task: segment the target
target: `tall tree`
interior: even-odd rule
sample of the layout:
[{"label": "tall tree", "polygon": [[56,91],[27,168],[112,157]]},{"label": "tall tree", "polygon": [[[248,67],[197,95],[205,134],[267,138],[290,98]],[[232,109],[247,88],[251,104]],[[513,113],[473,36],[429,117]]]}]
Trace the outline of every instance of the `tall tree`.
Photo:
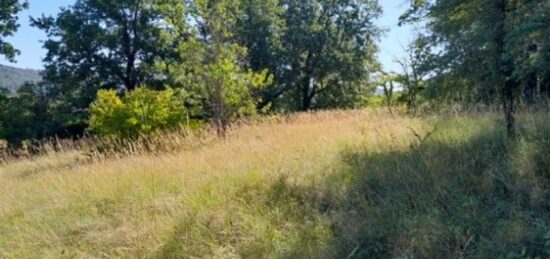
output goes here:
[{"label": "tall tree", "polygon": [[253,0],[241,0],[244,12],[243,24],[251,23],[237,32],[236,36],[243,45],[251,50],[250,63],[252,68],[268,69],[275,77],[276,85],[264,92],[264,104],[271,102],[286,104],[289,108],[304,110],[334,106],[344,106],[360,93],[375,61],[374,55],[377,49],[375,42],[379,34],[379,28],[373,23],[382,11],[375,0],[270,0],[260,4]]},{"label": "tall tree", "polygon": [[[240,5],[231,0],[196,0],[189,4],[190,12],[188,18],[193,21],[192,34],[187,41],[181,41],[175,48],[178,57],[157,63],[157,68],[166,72],[171,85],[185,89],[190,97],[188,102],[191,111],[197,111],[206,118],[211,119],[220,136],[225,136],[229,126],[235,119],[256,113],[257,99],[252,93],[272,81],[266,70],[255,72],[246,68],[247,49],[236,43],[234,34],[237,29],[238,19],[241,15]],[[180,27],[176,20],[172,27]],[[199,109],[192,107],[199,105]]]},{"label": "tall tree", "polygon": [[28,3],[26,1],[12,0],[2,0],[0,3],[0,55],[6,57],[10,61],[14,62],[15,57],[19,52],[11,43],[6,42],[4,38],[13,35],[17,30],[19,26],[18,22],[18,18],[17,14],[23,9],[28,7]]},{"label": "tall tree", "polygon": [[[164,13],[156,0],[128,0],[118,1],[96,0],[78,0],[74,5],[61,11],[56,17],[43,17],[32,21],[35,26],[47,32],[49,38],[43,46],[49,51],[45,59],[48,79],[57,79],[61,77],[69,76],[81,82],[87,81],[98,86],[122,86],[129,90],[133,90],[138,85],[153,77],[147,70],[147,66],[152,64],[170,44],[162,39]],[[162,5],[171,5],[175,8],[183,3],[176,0],[165,0]]]},{"label": "tall tree", "polygon": [[515,136],[515,110],[518,95],[521,89],[521,82],[526,74],[521,69],[519,59],[525,55],[514,55],[514,49],[524,52],[529,49],[529,45],[514,43],[514,39],[530,37],[531,33],[521,27],[526,25],[529,19],[529,13],[541,8],[548,10],[548,5],[542,1],[492,0],[467,0],[463,1],[449,0],[431,0],[429,1],[414,1],[411,10],[402,16],[402,22],[419,21],[425,22],[428,32],[427,39],[432,50],[431,67],[437,77],[444,77],[465,79],[482,93],[487,96],[498,96],[502,102],[505,118],[507,131],[510,136]]},{"label": "tall tree", "polygon": [[[241,46],[247,49],[246,62],[246,66],[254,71],[262,71],[266,68],[274,78],[282,78],[283,75],[280,64],[283,60],[280,54],[285,47],[282,42],[282,37],[286,29],[286,24],[283,17],[284,9],[279,0],[239,0],[240,10],[236,20],[236,30],[233,34],[234,41]],[[263,88],[257,95],[262,96],[258,104],[258,108],[263,109],[272,105],[285,89],[281,87],[277,87],[277,82],[273,80],[273,85]]]},{"label": "tall tree", "polygon": [[45,66],[44,79],[53,85],[52,92],[57,93],[58,98],[57,107],[66,114],[73,114],[72,118],[79,118],[80,123],[85,120],[87,115],[86,110],[95,97],[97,90],[101,88],[114,88],[132,90],[141,84],[153,85],[158,78],[156,74],[150,72],[151,66],[160,58],[168,52],[171,42],[167,41],[165,35],[167,30],[165,21],[173,15],[166,6],[172,6],[172,11],[181,9],[183,2],[179,0],[121,0],[117,1],[103,0],[77,0],[74,5],[64,9],[55,17],[49,17],[33,18],[33,25],[45,31],[49,39],[43,44],[48,52],[44,60]]},{"label": "tall tree", "polygon": [[284,12],[284,8],[280,5],[279,0],[239,0],[240,7],[235,20],[235,32],[232,33],[236,43],[246,48],[247,52],[248,66],[255,71],[270,68],[275,74],[278,61],[279,61],[277,56],[284,47],[281,40],[283,34],[286,26],[282,16]]}]

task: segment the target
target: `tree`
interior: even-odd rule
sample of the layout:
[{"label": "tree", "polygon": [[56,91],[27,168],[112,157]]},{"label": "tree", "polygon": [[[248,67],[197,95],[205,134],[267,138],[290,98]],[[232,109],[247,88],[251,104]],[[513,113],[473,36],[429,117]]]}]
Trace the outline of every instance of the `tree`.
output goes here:
[{"label": "tree", "polygon": [[550,98],[550,29],[548,25],[550,22],[550,2],[546,1],[529,1],[521,1],[512,8],[516,9],[511,13],[511,19],[514,25],[507,37],[507,44],[509,51],[515,65],[514,74],[521,82],[521,93],[528,103],[532,103],[538,99],[545,98]]},{"label": "tree", "polygon": [[[254,90],[260,89],[265,85],[270,83],[270,78],[266,71],[259,73],[245,70],[237,63],[238,46],[220,48],[212,53],[216,58],[198,68],[197,80],[199,92],[204,98],[204,106],[210,114],[217,129],[218,135],[225,137],[227,131],[230,124],[239,118],[256,114],[257,99],[252,94]],[[206,60],[210,59],[207,56]]]},{"label": "tree", "polygon": [[98,89],[124,89],[131,91],[141,84],[162,87],[162,82],[157,82],[163,77],[151,72],[151,67],[168,53],[173,43],[166,36],[171,30],[165,26],[168,20],[174,18],[174,11],[181,10],[184,3],[179,0],[122,0],[118,1],[102,0],[77,0],[74,5],[64,9],[55,17],[32,18],[32,24],[46,32],[49,39],[43,44],[46,49],[44,80],[52,85],[52,94],[56,96],[59,113],[72,115],[65,119],[68,124],[82,124],[86,122],[88,105],[94,100]]},{"label": "tree", "polygon": [[244,27],[235,33],[235,38],[250,50],[249,63],[253,70],[268,69],[275,79],[276,85],[265,89],[261,106],[274,103],[282,108],[305,110],[313,108],[346,107],[365,91],[365,83],[376,62],[374,56],[377,49],[375,41],[379,34],[379,28],[373,23],[381,11],[376,1],[368,0],[347,0],[343,1],[325,0],[271,0],[260,3],[255,0],[241,0],[243,18],[241,20]]},{"label": "tree", "polygon": [[[190,17],[193,21],[194,35],[189,40],[180,42],[175,48],[180,58],[163,61],[156,65],[160,71],[167,71],[169,81],[185,89],[194,101],[186,102],[190,106],[200,106],[200,108],[191,107],[190,110],[199,111],[203,116],[212,120],[220,136],[224,137],[231,123],[242,117],[255,114],[258,100],[253,93],[272,81],[266,70],[257,72],[245,68],[243,61],[246,59],[247,49],[235,43],[234,33],[236,30],[237,18],[240,14],[240,6],[229,0],[196,0],[190,6]],[[177,23],[173,27],[180,27]]]},{"label": "tree", "polygon": [[[128,90],[133,90],[141,83],[146,82],[155,76],[147,72],[147,67],[160,57],[169,46],[169,42],[164,41],[161,36],[164,29],[163,20],[167,17],[155,0],[129,0],[117,1],[95,0],[78,0],[74,5],[67,9],[63,9],[56,17],[44,17],[33,20],[33,25],[47,32],[49,38],[43,46],[49,51],[45,59],[48,79],[54,80],[69,74],[80,82],[87,81],[97,86],[115,87],[122,86]],[[167,1],[177,8],[181,1]]]},{"label": "tree", "polygon": [[[529,13],[535,12],[536,8],[541,8],[548,11],[548,5],[540,1],[484,0],[468,0],[464,1],[446,0],[432,0],[430,1],[414,1],[411,10],[401,17],[402,22],[421,21],[426,22],[428,47],[432,50],[431,67],[436,77],[461,78],[467,81],[486,96],[499,97],[503,107],[508,135],[514,136],[516,127],[515,112],[522,81],[526,74],[521,68],[519,60],[526,55],[517,55],[519,48],[524,53],[529,49],[529,45],[516,44],[514,39],[532,37],[532,33],[524,29],[529,19]],[[539,26],[539,30],[543,28],[548,26]]]},{"label": "tree", "polygon": [[414,113],[416,109],[418,95],[424,88],[424,81],[429,71],[423,68],[426,64],[426,60],[430,53],[426,53],[426,46],[428,43],[425,37],[419,36],[405,48],[405,52],[406,56],[394,61],[401,66],[402,74],[399,78],[403,85],[406,92],[406,97],[407,109],[409,113]]},{"label": "tree", "polygon": [[270,69],[275,75],[277,72],[277,67],[280,60],[278,55],[284,47],[281,39],[286,27],[283,17],[284,9],[279,0],[239,0],[239,10],[235,18],[235,31],[232,33],[235,43],[247,49],[247,66],[254,71],[261,71],[265,69]]},{"label": "tree", "polygon": [[[283,77],[280,64],[283,60],[281,54],[284,48],[282,38],[286,29],[286,25],[283,15],[285,11],[279,0],[239,0],[240,10],[236,19],[236,29],[233,33],[234,42],[240,46],[244,47],[247,51],[245,67],[257,72],[261,72],[267,69],[272,76],[279,79]],[[278,85],[277,80],[273,80],[272,84],[261,89],[256,95],[261,97],[258,103],[258,109],[274,108],[272,106],[286,89]]]},{"label": "tree", "polygon": [[13,45],[5,41],[5,37],[13,35],[17,30],[19,26],[17,22],[18,18],[17,14],[22,10],[28,7],[28,3],[26,1],[12,0],[2,0],[0,3],[0,56],[5,56],[8,60],[14,62],[15,55],[19,54],[19,51],[13,47]]}]

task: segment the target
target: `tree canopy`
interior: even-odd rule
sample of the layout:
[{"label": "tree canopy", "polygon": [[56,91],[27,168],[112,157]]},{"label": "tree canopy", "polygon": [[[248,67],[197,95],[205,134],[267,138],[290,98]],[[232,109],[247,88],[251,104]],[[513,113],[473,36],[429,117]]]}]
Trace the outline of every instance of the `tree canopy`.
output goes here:
[{"label": "tree canopy", "polygon": [[13,62],[15,57],[19,52],[14,46],[5,40],[5,37],[12,36],[17,30],[19,26],[18,22],[18,18],[17,14],[23,9],[28,7],[28,3],[26,1],[14,0],[2,0],[0,3],[0,55],[4,56],[9,60]]},{"label": "tree canopy", "polygon": [[48,54],[44,60],[45,67],[44,80],[51,84],[50,94],[59,100],[57,107],[59,113],[72,114],[63,124],[85,123],[88,105],[95,99],[98,89],[121,89],[132,90],[141,84],[155,85],[154,81],[158,78],[156,74],[150,72],[150,68],[157,60],[165,55],[170,43],[164,40],[163,33],[167,30],[164,24],[169,14],[165,12],[165,6],[169,5],[175,9],[182,1],[128,0],[118,1],[96,0],[78,0],[74,5],[64,9],[55,17],[32,18],[32,24],[48,33],[48,39],[44,44]]},{"label": "tree canopy", "polygon": [[[381,66],[377,59],[378,41],[384,30],[375,23],[383,11],[376,0],[123,0],[77,0],[73,5],[61,9],[57,15],[31,18],[31,24],[46,33],[43,82],[28,86],[18,93],[3,92],[0,105],[28,102],[17,107],[21,113],[32,114],[38,105],[45,111],[38,116],[47,129],[30,128],[38,131],[25,135],[41,137],[76,130],[81,134],[100,109],[97,103],[118,98],[122,101],[139,87],[148,99],[171,89],[178,93],[179,105],[190,119],[210,122],[216,126],[220,135],[224,135],[230,124],[240,118],[266,112],[286,112],[336,108],[353,108],[367,105],[375,87],[384,87],[384,103],[391,109],[397,101],[407,106],[413,114],[419,105],[450,102],[501,104],[504,111],[508,133],[515,135],[515,111],[522,103],[533,103],[550,96],[550,3],[546,1],[522,0],[411,0],[410,9],[400,17],[400,24],[410,23],[415,25],[417,35],[406,49],[405,57],[397,58],[396,62],[402,69],[399,74],[386,73],[380,76]],[[0,21],[0,54],[13,61],[17,48],[4,41],[17,30],[17,13],[27,6],[26,2],[7,0],[1,2]],[[40,98],[28,98],[33,91]],[[399,87],[404,89],[403,93],[393,93]],[[6,125],[8,113],[1,122]],[[142,116],[157,116],[153,113]]]},{"label": "tree canopy", "polygon": [[490,100],[498,97],[502,102],[505,112],[508,132],[513,136],[515,128],[514,111],[520,96],[533,91],[528,89],[535,89],[539,95],[548,91],[548,71],[545,64],[548,59],[548,47],[547,26],[542,25],[548,18],[550,7],[548,1],[482,0],[468,0],[464,1],[446,0],[433,0],[429,1],[412,1],[412,8],[400,18],[402,22],[418,22],[425,25],[425,48],[431,50],[430,57],[425,60],[424,68],[435,75],[432,81],[451,81],[452,89],[464,92],[474,92],[480,100]]},{"label": "tree canopy", "polygon": [[380,34],[380,28],[373,22],[382,13],[377,1],[367,0],[358,1],[354,0],[339,1],[329,0],[291,0],[267,1],[261,4],[251,0],[243,1],[245,15],[241,22],[249,25],[239,26],[236,36],[240,42],[251,50],[250,63],[253,69],[269,69],[274,76],[277,84],[264,92],[264,104],[271,102],[284,106],[292,110],[308,110],[314,108],[344,107],[352,104],[377,64],[375,54],[377,50],[376,41]]},{"label": "tree canopy", "polygon": [[[306,110],[315,108],[352,107],[367,88],[369,75],[377,64],[375,54],[377,50],[376,42],[381,30],[373,23],[382,11],[375,0],[348,0],[344,1],[322,0],[301,1],[295,0],[271,0],[267,1],[245,0],[234,1],[214,0],[183,1],[179,0],[126,0],[122,1],[88,0],[77,0],[75,4],[64,9],[55,17],[32,18],[32,24],[47,33],[44,80],[50,85],[48,95],[55,99],[50,108],[58,115],[56,125],[86,125],[90,105],[99,89],[113,89],[121,91],[132,91],[142,84],[159,91],[168,86],[183,90],[189,95],[184,104],[193,117],[211,119],[224,128],[238,114],[252,114],[257,110]],[[221,121],[219,108],[223,104],[225,113],[232,109]]]}]

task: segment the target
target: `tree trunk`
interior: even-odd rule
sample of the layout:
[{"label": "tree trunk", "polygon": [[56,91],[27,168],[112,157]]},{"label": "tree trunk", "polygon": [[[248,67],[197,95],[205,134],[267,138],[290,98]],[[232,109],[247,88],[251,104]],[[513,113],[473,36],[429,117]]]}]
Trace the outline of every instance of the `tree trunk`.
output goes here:
[{"label": "tree trunk", "polygon": [[126,58],[126,65],[124,71],[123,80],[127,91],[133,91],[137,86],[135,71],[136,53],[134,44],[134,40],[132,36],[132,21],[128,20],[125,20],[124,24],[123,47],[125,52]]},{"label": "tree trunk", "polygon": [[494,16],[495,20],[495,34],[494,43],[496,47],[494,55],[495,65],[494,72],[495,82],[499,83],[501,88],[503,107],[505,118],[506,128],[507,134],[509,138],[514,138],[516,134],[515,103],[515,88],[518,86],[515,81],[510,79],[512,74],[512,70],[510,62],[505,60],[505,43],[506,33],[507,5],[507,0],[494,0],[495,8],[495,12]]},{"label": "tree trunk", "polygon": [[550,72],[545,72],[541,77],[540,88],[541,96],[545,99],[550,99]]},{"label": "tree trunk", "polygon": [[410,114],[414,114],[416,113],[416,109],[415,105],[416,101],[416,87],[411,85],[411,86],[409,89],[407,101],[407,107],[408,111]]},{"label": "tree trunk", "polygon": [[515,98],[514,94],[513,87],[514,82],[507,80],[505,88],[503,92],[503,107],[505,115],[505,120],[507,133],[508,137],[513,138],[516,136],[516,129],[515,106]]},{"label": "tree trunk", "polygon": [[312,99],[310,93],[311,80],[311,76],[309,74],[305,76],[302,83],[302,111],[307,111],[311,109],[311,101]]},{"label": "tree trunk", "polygon": [[383,85],[384,91],[385,98],[386,96],[387,107],[390,113],[391,114],[393,115],[392,105],[393,95],[394,86],[392,81],[388,81],[390,86],[388,90],[388,88],[385,82]]},{"label": "tree trunk", "polygon": [[136,78],[135,73],[135,56],[128,56],[128,59],[126,69],[126,74],[125,87],[126,87],[128,91],[133,91],[137,86]]}]

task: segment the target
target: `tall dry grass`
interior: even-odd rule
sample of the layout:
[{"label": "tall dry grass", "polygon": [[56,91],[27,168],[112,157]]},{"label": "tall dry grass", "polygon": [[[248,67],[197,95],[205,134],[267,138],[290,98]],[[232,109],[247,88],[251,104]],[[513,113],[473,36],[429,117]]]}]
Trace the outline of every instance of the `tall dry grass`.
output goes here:
[{"label": "tall dry grass", "polygon": [[[499,132],[499,120],[492,114],[437,116],[414,118],[390,115],[381,111],[337,111],[300,114],[284,117],[273,117],[240,125],[223,141],[207,134],[201,136],[177,133],[166,134],[153,141],[105,153],[96,142],[90,147],[74,148],[25,159],[10,160],[0,166],[0,257],[15,258],[104,257],[205,258],[265,258],[426,256],[431,257],[450,255],[502,255],[524,249],[526,255],[545,255],[544,232],[548,226],[547,177],[544,156],[548,150],[536,143],[549,135],[550,127],[543,129],[549,114],[525,116],[524,138],[516,143],[507,143]],[[520,205],[512,207],[500,192],[493,197],[495,201],[505,200],[504,204],[487,203],[490,209],[514,209],[520,217],[503,217],[500,238],[495,246],[485,245],[483,238],[495,237],[483,227],[494,231],[492,212],[467,204],[478,194],[482,199],[491,198],[488,193],[502,187],[495,183],[494,178],[511,186],[507,191],[528,197],[531,207]],[[460,214],[473,221],[477,212],[481,222],[460,225]],[[447,202],[457,217],[450,217],[442,212]],[[510,177],[525,174],[525,181]],[[480,176],[471,171],[476,168],[485,173]],[[98,152],[90,160],[90,149]],[[532,222],[520,216],[530,214]],[[513,151],[507,151],[502,147],[514,147]],[[446,217],[457,221],[446,222]]]},{"label": "tall dry grass", "polygon": [[76,139],[62,139],[54,138],[41,140],[25,141],[19,146],[11,147],[6,144],[3,148],[0,144],[0,162],[8,162],[16,160],[22,160],[48,156],[61,153],[77,150],[91,160],[98,160],[109,159],[146,154],[157,154],[196,149],[216,140],[216,136],[213,134],[214,130],[208,127],[204,127],[200,129],[191,129],[183,127],[179,129],[153,134],[144,134],[131,139],[112,137],[99,137],[91,135]]}]

